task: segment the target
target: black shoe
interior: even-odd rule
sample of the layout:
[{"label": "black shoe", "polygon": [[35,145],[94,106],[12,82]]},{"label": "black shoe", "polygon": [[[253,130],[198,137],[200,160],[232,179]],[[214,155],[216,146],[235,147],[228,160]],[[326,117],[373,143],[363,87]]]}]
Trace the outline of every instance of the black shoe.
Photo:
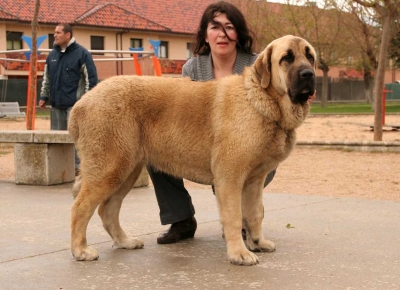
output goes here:
[{"label": "black shoe", "polygon": [[160,244],[166,244],[175,243],[181,240],[192,238],[194,237],[195,232],[197,228],[197,223],[195,218],[193,217],[188,218],[188,219],[172,224],[170,228],[165,232],[159,235],[157,239],[157,243]]}]

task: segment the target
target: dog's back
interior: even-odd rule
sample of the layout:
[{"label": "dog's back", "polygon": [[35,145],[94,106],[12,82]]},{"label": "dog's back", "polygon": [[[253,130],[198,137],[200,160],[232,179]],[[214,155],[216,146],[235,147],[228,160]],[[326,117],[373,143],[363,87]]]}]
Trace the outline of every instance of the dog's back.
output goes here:
[{"label": "dog's back", "polygon": [[[71,113],[69,125],[69,130],[82,157],[92,156],[95,151],[115,155],[115,150],[139,150],[145,162],[172,174],[179,174],[184,170],[187,177],[209,183],[212,178],[210,174],[201,174],[201,170],[210,172],[210,151],[212,147],[213,138],[212,111],[215,106],[216,82],[200,83],[193,82],[188,79],[178,78],[142,77],[130,76],[119,76],[105,80],[85,95],[74,107]],[[132,147],[126,149],[127,144]]]}]

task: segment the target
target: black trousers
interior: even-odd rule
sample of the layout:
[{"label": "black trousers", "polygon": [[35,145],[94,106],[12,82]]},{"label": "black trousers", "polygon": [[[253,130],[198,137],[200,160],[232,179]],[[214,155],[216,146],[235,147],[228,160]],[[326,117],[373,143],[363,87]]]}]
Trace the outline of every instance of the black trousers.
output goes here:
[{"label": "black trousers", "polygon": [[[181,221],[194,216],[195,210],[190,195],[184,186],[183,179],[172,176],[159,171],[156,171],[149,166],[148,165],[147,169],[153,184],[160,211],[160,219],[162,225],[171,224]],[[273,180],[276,170],[269,173],[264,183],[264,188]]]}]

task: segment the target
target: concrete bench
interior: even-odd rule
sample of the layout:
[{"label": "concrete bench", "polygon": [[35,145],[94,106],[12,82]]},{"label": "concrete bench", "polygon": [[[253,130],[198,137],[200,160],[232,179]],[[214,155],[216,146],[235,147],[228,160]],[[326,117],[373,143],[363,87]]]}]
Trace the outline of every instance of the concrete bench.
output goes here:
[{"label": "concrete bench", "polygon": [[[0,143],[14,143],[14,152],[15,180],[16,184],[39,185],[53,185],[75,181],[75,164],[74,143],[69,135],[68,131],[46,130],[0,130]],[[149,177],[145,167],[133,187],[149,186]]]},{"label": "concrete bench", "polygon": [[3,117],[25,117],[25,112],[20,112],[20,110],[18,102],[0,102],[0,116]]}]

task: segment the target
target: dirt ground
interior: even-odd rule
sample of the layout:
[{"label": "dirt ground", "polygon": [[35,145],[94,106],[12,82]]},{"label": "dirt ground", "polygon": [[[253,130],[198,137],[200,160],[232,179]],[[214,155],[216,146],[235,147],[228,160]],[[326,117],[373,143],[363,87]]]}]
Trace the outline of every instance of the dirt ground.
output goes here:
[{"label": "dirt ground", "polygon": [[[320,149],[308,149],[298,146],[287,159],[279,167],[274,179],[264,192],[327,196],[336,197],[344,197],[395,201],[400,202],[400,153],[382,153],[358,152],[342,150]],[[373,141],[373,133],[368,126],[374,124],[374,116],[370,115],[354,116],[325,116],[315,115],[309,117],[297,131],[297,140],[318,141]],[[3,145],[0,149],[0,179],[14,179],[14,170],[13,165],[14,159],[12,147]],[[25,119],[0,119],[0,130],[25,130]],[[396,131],[384,126],[383,141],[400,142],[400,131]],[[37,118],[35,124],[35,129],[50,129],[50,119]],[[400,115],[386,115],[386,124],[400,125]],[[209,187],[185,181],[187,188],[209,188]]]}]

